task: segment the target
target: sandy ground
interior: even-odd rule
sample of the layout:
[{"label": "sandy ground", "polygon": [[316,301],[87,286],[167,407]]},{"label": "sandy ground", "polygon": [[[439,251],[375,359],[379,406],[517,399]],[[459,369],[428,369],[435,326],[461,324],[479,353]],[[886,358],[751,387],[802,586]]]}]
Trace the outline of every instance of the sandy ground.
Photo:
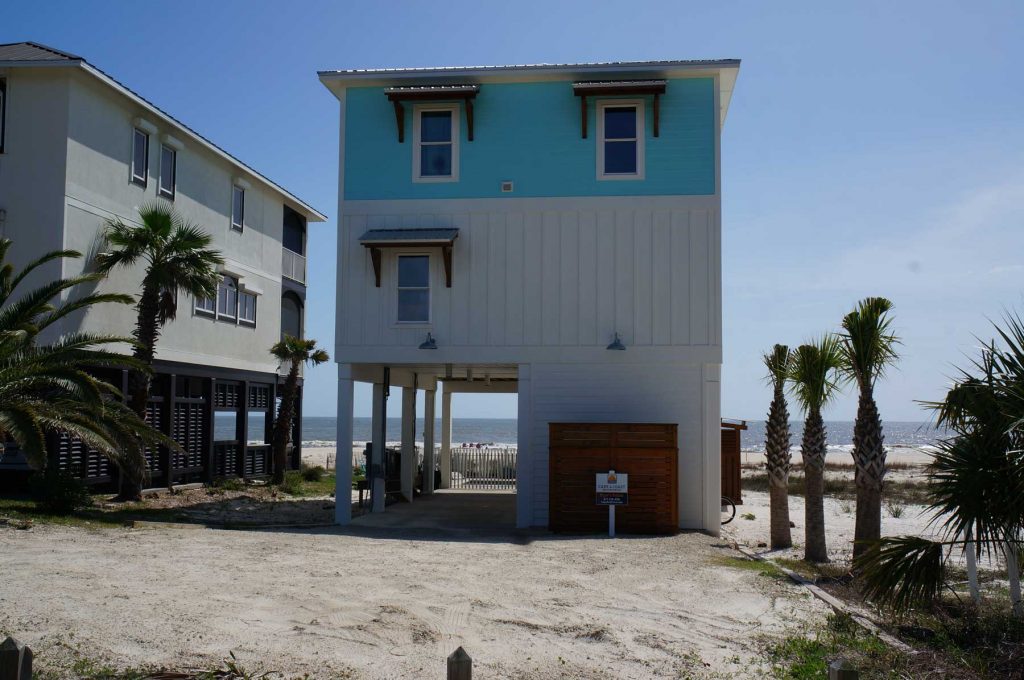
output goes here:
[{"label": "sandy ground", "polygon": [[144,664],[177,667],[218,664],[232,649],[243,664],[300,676],[372,678],[443,677],[446,656],[463,644],[482,678],[532,678],[765,677],[757,662],[759,636],[820,626],[828,609],[797,586],[721,562],[737,555],[720,540],[699,534],[649,538],[582,538],[522,535],[469,540],[464,536],[344,530],[232,531],[206,529],[82,529],[40,524],[27,532],[0,526],[0,635],[12,634],[35,648],[40,667],[68,666],[81,652],[119,666]]}]

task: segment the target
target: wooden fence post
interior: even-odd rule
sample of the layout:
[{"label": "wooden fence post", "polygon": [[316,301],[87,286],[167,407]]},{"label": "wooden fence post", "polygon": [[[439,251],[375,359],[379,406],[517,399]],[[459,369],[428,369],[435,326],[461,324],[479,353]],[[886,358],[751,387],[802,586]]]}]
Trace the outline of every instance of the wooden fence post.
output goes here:
[{"label": "wooden fence post", "polygon": [[[472,676],[472,659],[464,649],[460,646],[447,658],[447,680],[471,680]],[[1,677],[0,680],[6,680]]]},{"label": "wooden fence post", "polygon": [[32,680],[32,668],[33,654],[30,648],[20,643],[12,637],[8,637],[0,645],[0,680]]},{"label": "wooden fence post", "polygon": [[844,659],[838,659],[829,664],[828,676],[828,680],[858,680],[860,676],[858,671],[854,668],[852,664]]}]

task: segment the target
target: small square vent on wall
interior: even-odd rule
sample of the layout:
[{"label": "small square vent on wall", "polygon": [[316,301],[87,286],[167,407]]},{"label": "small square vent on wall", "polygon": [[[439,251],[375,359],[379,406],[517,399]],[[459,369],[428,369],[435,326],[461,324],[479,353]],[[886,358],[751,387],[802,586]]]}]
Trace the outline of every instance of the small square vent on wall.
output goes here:
[{"label": "small square vent on wall", "polygon": [[514,191],[514,183],[511,181],[503,181],[501,184],[501,192],[506,193],[510,193]]}]

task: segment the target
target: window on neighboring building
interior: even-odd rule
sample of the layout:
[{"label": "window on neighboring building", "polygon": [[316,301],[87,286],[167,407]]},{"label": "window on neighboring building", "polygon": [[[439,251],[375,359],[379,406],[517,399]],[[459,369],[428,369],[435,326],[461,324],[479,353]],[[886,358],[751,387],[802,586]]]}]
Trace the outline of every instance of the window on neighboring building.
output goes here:
[{"label": "window on neighboring building", "polygon": [[0,153],[4,153],[5,147],[6,117],[6,103],[7,97],[6,80],[0,77]]},{"label": "window on neighboring building", "polygon": [[148,165],[149,135],[144,131],[138,128],[133,128],[133,139],[131,173],[131,182],[146,188],[148,181]]},{"label": "window on neighboring building", "polygon": [[644,173],[644,127],[643,106],[642,102],[627,102],[620,100],[610,100],[598,103],[598,178],[603,179],[641,179]]},{"label": "window on neighboring building", "polygon": [[165,144],[161,144],[161,155],[160,172],[158,188],[159,195],[169,199],[173,200],[175,196],[176,174],[176,150]]},{"label": "window on neighboring building", "polygon": [[241,186],[233,185],[232,190],[231,227],[239,231],[243,231],[244,219],[245,197],[245,191]]},{"label": "window on neighboring building", "polygon": [[238,313],[238,295],[237,282],[232,277],[224,277],[219,287],[218,292],[217,317],[227,319],[236,320]]},{"label": "window on neighboring building", "polygon": [[240,291],[238,298],[238,321],[241,323],[256,326],[256,296],[251,293]]},{"label": "window on neighboring building", "polygon": [[402,323],[428,323],[430,319],[429,255],[399,255],[398,260],[398,289],[397,322]]},{"label": "window on neighboring building", "polygon": [[285,335],[289,335],[296,338],[300,338],[303,336],[302,323],[302,304],[299,298],[291,292],[283,294],[281,308],[281,334],[282,340]]},{"label": "window on neighboring building", "polygon": [[298,254],[305,255],[304,245],[306,226],[306,221],[299,213],[287,206],[284,206],[284,212],[282,244],[284,248]]},{"label": "window on neighboring building", "polygon": [[416,108],[414,138],[414,179],[418,181],[452,181],[458,179],[458,106],[444,106],[446,107]]},{"label": "window on neighboring building", "polygon": [[195,304],[194,311],[199,314],[204,314],[212,316],[216,314],[216,301],[212,298],[195,298]]}]

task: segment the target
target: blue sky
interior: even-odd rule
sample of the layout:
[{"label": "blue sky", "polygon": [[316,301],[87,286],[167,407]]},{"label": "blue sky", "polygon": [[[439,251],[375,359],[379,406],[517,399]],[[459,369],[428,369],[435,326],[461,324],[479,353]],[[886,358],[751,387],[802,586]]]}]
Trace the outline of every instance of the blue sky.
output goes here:
[{"label": "blue sky", "polygon": [[[8,2],[0,28],[0,42],[33,40],[79,54],[331,216],[333,221],[312,227],[307,333],[331,349],[333,342],[337,137],[337,101],[317,82],[316,70],[340,68],[734,57],[744,60],[723,136],[724,416],[763,419],[770,397],[759,355],[775,341],[795,344],[836,327],[844,313],[865,294],[891,297],[904,359],[877,390],[883,419],[920,420],[926,416],[914,400],[940,398],[956,364],[962,364],[1004,309],[1024,310],[1024,91],[1019,64],[1024,63],[1024,2],[693,3],[689,2],[554,2],[491,3],[450,0],[444,3],[216,2],[138,3],[116,2]],[[334,415],[334,365],[314,370],[308,380],[307,415]],[[514,397],[456,401],[457,416],[515,417]],[[826,417],[852,419],[856,399],[846,395]],[[368,391],[357,392],[357,415],[369,415]]]}]

